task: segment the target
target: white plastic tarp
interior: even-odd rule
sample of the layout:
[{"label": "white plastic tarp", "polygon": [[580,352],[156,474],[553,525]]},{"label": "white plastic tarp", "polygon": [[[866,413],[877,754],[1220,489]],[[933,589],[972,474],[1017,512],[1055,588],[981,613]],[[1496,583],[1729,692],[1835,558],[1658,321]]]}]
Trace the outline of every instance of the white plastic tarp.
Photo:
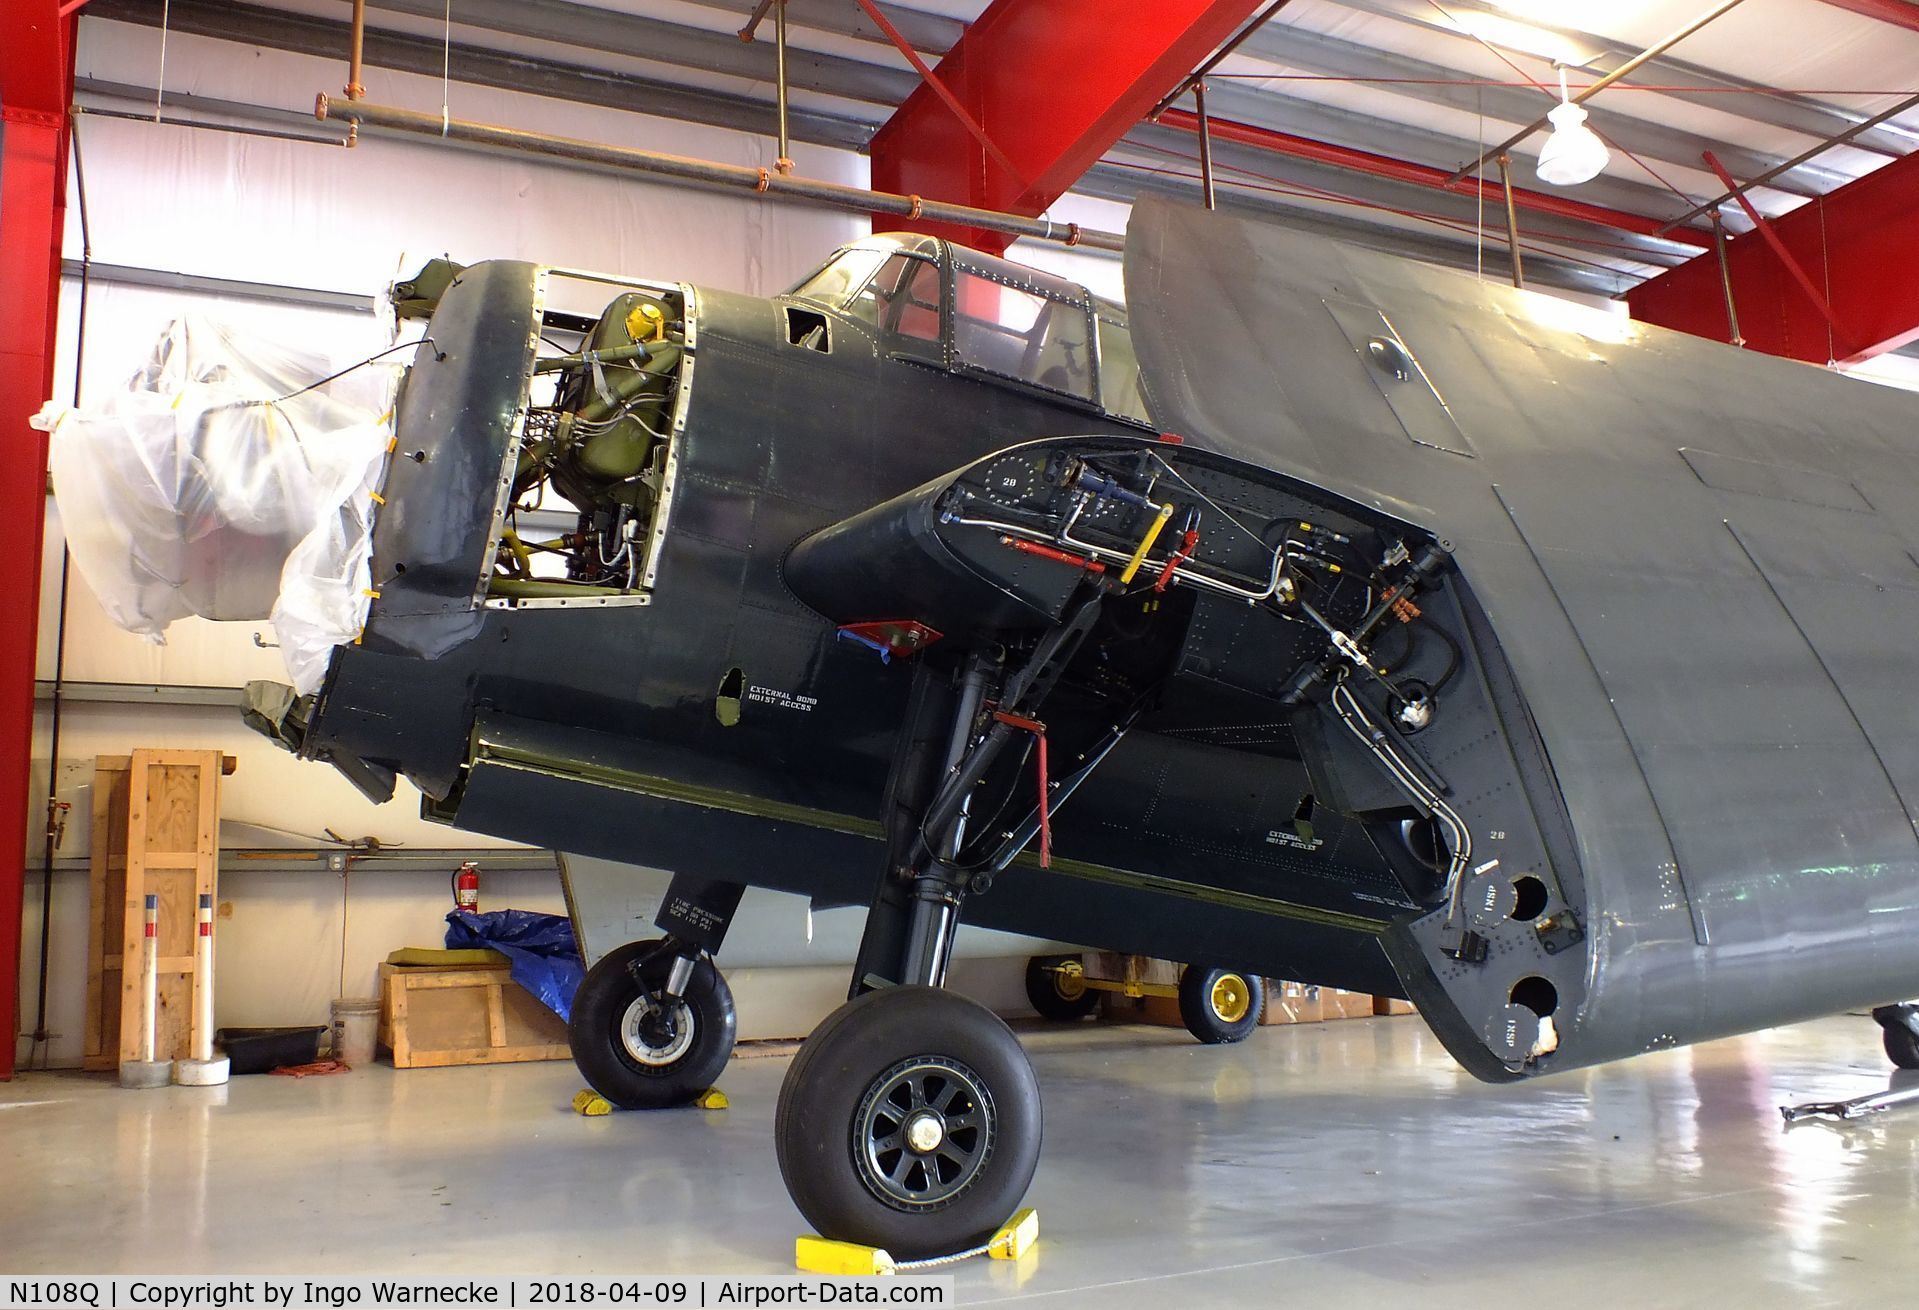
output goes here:
[{"label": "white plastic tarp", "polygon": [[384,469],[397,364],[373,363],[326,382],[335,364],[319,355],[251,339],[242,345],[231,331],[205,317],[187,316],[169,325],[147,364],[109,401],[77,410],[49,405],[34,422],[51,433],[50,466],[72,557],[115,624],[159,642],[172,621],[192,614],[219,620],[272,620],[291,680],[302,693],[318,689],[332,648],[359,635],[369,602],[373,495]]}]

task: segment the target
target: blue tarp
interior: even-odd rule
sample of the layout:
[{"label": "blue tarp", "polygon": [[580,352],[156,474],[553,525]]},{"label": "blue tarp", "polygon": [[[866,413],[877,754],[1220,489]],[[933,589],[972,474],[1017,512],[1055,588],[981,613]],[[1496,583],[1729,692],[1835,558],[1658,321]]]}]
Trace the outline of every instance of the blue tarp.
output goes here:
[{"label": "blue tarp", "polygon": [[455,909],[447,914],[446,948],[453,949],[490,948],[508,957],[512,978],[565,1020],[569,1018],[572,1000],[582,980],[584,971],[570,920],[563,916],[510,909],[481,913]]}]

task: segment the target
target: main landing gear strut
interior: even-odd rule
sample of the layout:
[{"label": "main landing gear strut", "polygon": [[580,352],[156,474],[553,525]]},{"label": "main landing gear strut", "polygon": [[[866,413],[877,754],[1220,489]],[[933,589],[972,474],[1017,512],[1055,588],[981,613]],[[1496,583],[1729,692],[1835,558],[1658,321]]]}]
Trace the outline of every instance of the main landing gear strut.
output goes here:
[{"label": "main landing gear strut", "polygon": [[924,668],[887,797],[889,865],[869,914],[855,969],[851,999],[816,1029],[790,1067],[777,1103],[776,1144],[782,1176],[801,1214],[824,1236],[883,1248],[901,1260],[943,1255],[982,1244],[1012,1215],[1036,1171],[1041,1137],[1041,1102],[1035,1074],[1012,1030],[986,1008],[943,989],[964,896],[985,889],[990,876],[960,867],[971,795],[995,761],[1033,725],[1035,714],[1094,624],[1098,593],[1089,595],[1012,668],[1001,650],[976,652],[967,662],[956,688]]}]

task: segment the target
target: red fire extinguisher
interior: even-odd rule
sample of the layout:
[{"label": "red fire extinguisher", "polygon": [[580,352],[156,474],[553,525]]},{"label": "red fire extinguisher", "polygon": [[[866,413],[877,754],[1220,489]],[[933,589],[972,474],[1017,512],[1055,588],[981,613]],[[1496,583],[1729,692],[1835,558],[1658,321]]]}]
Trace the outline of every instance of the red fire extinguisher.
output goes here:
[{"label": "red fire extinguisher", "polygon": [[478,914],[479,875],[477,864],[469,861],[462,864],[452,880],[455,904],[456,909]]}]

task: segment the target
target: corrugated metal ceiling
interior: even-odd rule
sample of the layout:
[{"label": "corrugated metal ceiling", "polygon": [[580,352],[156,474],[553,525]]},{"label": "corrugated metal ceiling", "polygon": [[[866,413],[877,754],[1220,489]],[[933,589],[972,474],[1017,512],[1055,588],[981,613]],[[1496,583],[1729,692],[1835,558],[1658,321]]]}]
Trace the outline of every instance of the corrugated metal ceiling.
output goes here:
[{"label": "corrugated metal ceiling", "polygon": [[[1452,171],[1551,106],[1554,56],[1570,60],[1575,90],[1700,15],[1707,0],[1296,0],[1220,67],[1208,93],[1214,115]],[[1669,221],[1724,190],[1700,158],[1708,147],[1741,179],[1773,167],[1919,90],[1919,34],[1818,0],[1748,0],[1591,102],[1591,124],[1616,147],[1606,172],[1567,198]],[[688,90],[687,117],[773,127],[770,22],[751,46],[736,37],[753,0],[368,0],[371,29],[411,36],[420,62],[450,37],[456,79],[523,80],[546,95],[604,95],[607,75]],[[1215,150],[1224,204],[1285,212],[1296,220],[1456,264],[1503,261],[1503,217],[1473,200],[1234,145]],[[850,0],[788,0],[797,138],[857,147],[914,87],[917,76]],[[1530,274],[1548,283],[1612,293],[1695,252],[1679,245],[1537,214],[1522,214]],[[1752,193],[1762,212],[1781,214],[1919,146],[1919,110],[1837,146]],[[1142,124],[1081,182],[1084,194],[1121,200],[1146,187],[1196,192],[1197,144],[1191,134]],[[267,45],[293,40],[281,15],[300,14],[338,25],[348,12],[343,0],[174,0],[172,21]],[[889,0],[884,10],[927,56],[940,54],[986,6],[984,0]],[[95,0],[89,14],[158,23],[161,0]],[[1515,183],[1545,190],[1531,175],[1537,136],[1515,153]],[[1728,231],[1750,226],[1734,205],[1725,207]],[[310,25],[300,40],[325,43],[325,29]]]}]

